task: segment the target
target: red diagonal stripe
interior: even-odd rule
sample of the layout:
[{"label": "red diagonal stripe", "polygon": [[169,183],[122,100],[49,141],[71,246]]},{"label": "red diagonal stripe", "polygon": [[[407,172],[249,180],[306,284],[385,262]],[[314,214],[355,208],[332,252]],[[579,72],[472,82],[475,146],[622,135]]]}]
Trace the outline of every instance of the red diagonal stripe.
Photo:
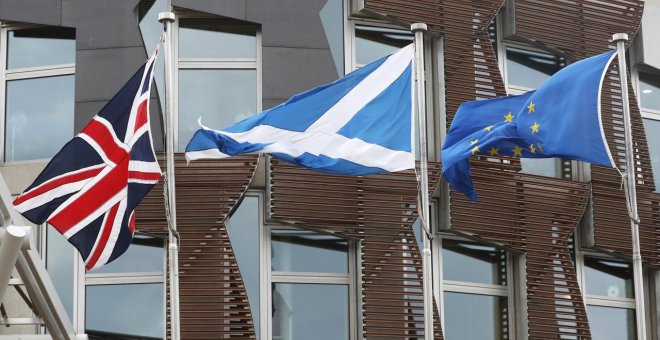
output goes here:
[{"label": "red diagonal stripe", "polygon": [[103,168],[95,168],[59,178],[51,182],[47,182],[40,186],[35,188],[30,191],[23,194],[16,198],[13,203],[14,206],[18,205],[26,201],[63,185],[72,183],[87,179],[93,178],[101,172]]},{"label": "red diagonal stripe", "polygon": [[137,112],[134,130],[134,132],[138,130],[140,128],[145,124],[147,123],[147,103],[148,99],[144,99],[138,107]]},{"label": "red diagonal stripe", "polygon": [[109,211],[107,215],[106,221],[102,227],[100,238],[98,243],[91,256],[89,260],[86,264],[86,269],[89,270],[93,268],[103,252],[106,246],[114,224],[118,208],[121,201],[115,204]]},{"label": "red diagonal stripe", "polygon": [[101,148],[107,157],[109,159],[116,164],[120,162],[128,154],[126,150],[121,147],[113,137],[112,133],[107,126],[94,119],[83,129],[81,133],[86,135],[93,139]]},{"label": "red diagonal stripe", "polygon": [[146,180],[152,180],[159,181],[161,177],[161,173],[149,172],[133,171],[129,171],[129,180],[133,179]]},{"label": "red diagonal stripe", "polygon": [[123,161],[114,168],[92,187],[83,189],[85,191],[76,199],[57,214],[48,220],[59,232],[63,234],[71,228],[96,211],[99,207],[105,203],[127,186],[128,176],[128,156]]}]

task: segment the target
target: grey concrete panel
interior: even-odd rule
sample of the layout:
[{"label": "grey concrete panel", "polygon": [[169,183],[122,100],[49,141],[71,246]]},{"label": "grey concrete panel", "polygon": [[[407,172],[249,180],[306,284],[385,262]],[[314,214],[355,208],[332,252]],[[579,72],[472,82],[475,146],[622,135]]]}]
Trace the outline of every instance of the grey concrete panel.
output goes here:
[{"label": "grey concrete panel", "polygon": [[78,50],[76,56],[76,102],[102,101],[110,99],[130,78],[146,60],[147,56],[143,47],[129,47],[124,48],[89,50]]},{"label": "grey concrete panel", "polygon": [[286,99],[264,99],[262,102],[262,106],[263,110],[267,110],[272,108],[276,106],[285,102],[286,102]]},{"label": "grey concrete panel", "polygon": [[218,15],[241,20],[245,20],[246,16],[246,7],[245,0],[172,0],[172,6],[179,7],[186,9]]},{"label": "grey concrete panel", "polygon": [[74,122],[74,135],[77,135],[90,121],[105,105],[108,101],[95,101],[93,102],[79,102],[75,103],[74,113],[75,117]]},{"label": "grey concrete panel", "polygon": [[62,25],[76,28],[77,49],[87,49],[134,46],[143,46],[138,24],[136,10],[139,0],[106,1],[72,0],[62,0]]},{"label": "grey concrete panel", "polygon": [[150,99],[150,120],[152,136],[152,140],[154,148],[156,152],[164,151],[163,122],[163,118],[158,99]]},{"label": "grey concrete panel", "polygon": [[309,49],[295,48],[263,47],[263,69],[262,73],[263,77],[263,94],[264,104],[266,100],[281,99],[287,99],[296,94],[324,84],[332,82],[338,78],[333,59],[329,49]]},{"label": "grey concrete panel", "polygon": [[0,171],[12,195],[17,195],[21,193],[31,184],[32,184],[37,177],[50,161],[42,160],[38,161],[5,165],[0,167]]},{"label": "grey concrete panel", "polygon": [[320,13],[328,0],[271,0],[267,1],[259,0],[247,0],[247,21],[262,23],[262,46],[302,47],[309,48],[328,48],[329,46],[321,20]]},{"label": "grey concrete panel", "polygon": [[62,0],[2,0],[0,3],[0,20],[7,20],[30,23],[49,25],[61,25]]}]

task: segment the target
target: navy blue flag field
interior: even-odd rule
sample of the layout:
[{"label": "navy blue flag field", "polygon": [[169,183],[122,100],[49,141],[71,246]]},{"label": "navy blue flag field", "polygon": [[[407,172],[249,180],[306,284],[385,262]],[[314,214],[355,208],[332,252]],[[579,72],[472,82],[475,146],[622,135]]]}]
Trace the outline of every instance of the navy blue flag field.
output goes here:
[{"label": "navy blue flag field", "polygon": [[79,251],[88,270],[96,268],[112,261],[125,252],[132,242],[135,220],[135,208],[162,176],[154,153],[149,120],[149,103],[154,64],[158,53],[157,49],[151,57],[75,138],[68,142],[54,157],[38,177],[13,203],[14,208],[34,224],[48,223],[66,237]]},{"label": "navy blue flag field", "polygon": [[615,55],[615,50],[577,62],[563,69],[548,79],[535,91],[531,91],[521,95],[463,103],[459,108],[448,132],[442,151],[443,176],[454,189],[465,194],[471,200],[477,200],[477,194],[471,179],[468,158],[473,155],[522,157],[527,158],[541,158],[558,157],[614,167],[614,163],[603,132],[601,117],[600,97],[603,79],[608,68]]}]

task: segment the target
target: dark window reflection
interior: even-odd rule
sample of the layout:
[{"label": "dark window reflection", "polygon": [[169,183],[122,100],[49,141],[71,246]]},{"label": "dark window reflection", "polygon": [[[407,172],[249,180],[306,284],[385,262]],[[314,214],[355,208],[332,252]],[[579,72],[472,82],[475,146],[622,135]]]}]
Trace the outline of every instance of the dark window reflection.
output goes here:
[{"label": "dark window reflection", "polygon": [[181,19],[179,25],[179,58],[256,58],[256,27],[236,21],[226,20],[219,21],[216,19]]},{"label": "dark window reflection", "polygon": [[633,275],[633,270],[630,264],[620,260],[610,259],[602,259],[585,257],[585,269],[586,293],[590,295],[596,295],[614,298],[634,298]]},{"label": "dark window reflection", "polygon": [[162,283],[154,284],[129,284],[107,285],[94,285],[86,287],[85,328],[86,333],[92,336],[97,335],[101,338],[114,339],[162,339],[164,335],[164,298],[164,287]]},{"label": "dark window reflection", "polygon": [[191,70],[187,69],[179,71],[179,119],[178,123],[179,137],[178,143],[179,151],[183,151],[196,130],[199,130],[198,118],[201,117],[203,125],[219,130],[230,126],[256,113],[257,107],[257,95],[256,70]]},{"label": "dark window reflection", "polygon": [[74,121],[74,75],[8,81],[6,91],[5,162],[50,158],[55,154],[73,137]]},{"label": "dark window reflection", "polygon": [[355,35],[356,39],[355,44],[356,66],[362,66],[370,63],[394,53],[401,48],[406,46],[412,43],[413,37],[410,31],[395,29],[359,25],[355,27]]},{"label": "dark window reflection", "polygon": [[348,273],[348,242],[344,239],[339,238],[329,235],[324,235],[309,231],[299,230],[273,230],[271,236],[271,262],[273,271],[288,272],[317,272]]},{"label": "dark window reflection", "polygon": [[595,306],[589,305],[587,311],[592,338],[600,340],[630,340],[637,339],[636,328],[635,311],[630,309]]},{"label": "dark window reflection", "polygon": [[257,336],[259,340],[260,318],[260,296],[259,292],[260,286],[260,255],[259,236],[260,232],[259,211],[259,198],[247,195],[228,221],[227,228],[231,243],[240,271],[245,286]]},{"label": "dark window reflection", "polygon": [[656,120],[648,119],[644,119],[644,124],[650,156],[654,180],[655,182],[655,191],[660,193],[660,121]]},{"label": "dark window reflection", "polygon": [[507,285],[506,274],[506,252],[495,247],[468,241],[442,240],[443,279],[446,280],[490,284]]},{"label": "dark window reflection", "polygon": [[162,238],[145,235],[136,234],[130,246],[125,253],[112,262],[95,270],[89,272],[90,274],[109,273],[144,272],[163,272],[165,258],[164,239]]},{"label": "dark window reflection", "polygon": [[508,321],[507,298],[503,297],[447,292],[444,292],[444,299],[445,339],[450,340],[495,340],[508,339]]},{"label": "dark window reflection", "polygon": [[303,284],[273,283],[272,288],[272,334],[274,340],[296,340],[303,339],[326,340],[336,340],[349,339],[349,317],[348,302],[348,285]]},{"label": "dark window reflection", "polygon": [[640,87],[640,94],[639,92],[641,106],[647,109],[660,110],[660,76],[644,73],[639,73]]},{"label": "dark window reflection", "polygon": [[75,30],[70,28],[56,27],[42,27],[8,31],[7,42],[8,53],[7,60],[7,69],[12,69],[58,65],[75,63]]},{"label": "dark window reflection", "polygon": [[566,65],[565,59],[563,58],[540,52],[532,51],[514,47],[506,47],[507,63],[507,70],[508,84],[511,85],[534,89],[539,87],[541,83]]}]

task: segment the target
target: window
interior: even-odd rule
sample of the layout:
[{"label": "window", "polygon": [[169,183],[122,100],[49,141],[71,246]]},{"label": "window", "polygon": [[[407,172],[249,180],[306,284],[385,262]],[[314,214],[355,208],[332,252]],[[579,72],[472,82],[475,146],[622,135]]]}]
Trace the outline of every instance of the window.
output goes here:
[{"label": "window", "polygon": [[643,120],[649,151],[654,179],[656,188],[655,191],[660,193],[660,75],[642,72],[638,72],[637,82],[638,86],[637,96],[638,95],[640,107],[642,112]]},{"label": "window", "polygon": [[180,17],[176,23],[178,35],[177,43],[178,89],[178,115],[176,142],[179,151],[183,151],[194,133],[199,127],[198,118],[201,118],[204,125],[216,129],[223,129],[252,115],[259,111],[261,102],[259,90],[260,78],[259,67],[260,37],[256,26],[228,19],[189,18]]},{"label": "window", "polygon": [[4,162],[26,161],[51,158],[74,135],[74,113],[75,33],[73,29],[59,27],[9,26],[0,29],[0,91],[5,96],[0,96],[0,106],[4,110],[2,116],[4,120],[4,134],[2,152]]},{"label": "window", "polygon": [[164,242],[162,238],[136,234],[131,245],[123,255],[104,267],[85,273],[84,265],[74,247],[54,229],[49,227],[46,231],[47,236],[46,249],[46,263],[48,271],[77,332],[88,334],[90,339],[103,339],[131,337],[161,339],[165,338],[165,253]]},{"label": "window", "polygon": [[635,324],[635,302],[632,265],[627,262],[615,259],[584,256],[584,291],[586,295],[587,311],[592,337],[596,339],[609,340],[636,339]]},{"label": "window", "polygon": [[476,340],[501,339],[510,339],[509,333],[512,329],[512,289],[507,268],[510,267],[510,259],[507,253],[494,247],[470,241],[443,238],[441,250],[444,330],[446,339]]},{"label": "window", "polygon": [[265,224],[261,213],[263,206],[261,193],[249,192],[229,219],[228,231],[246,289],[258,339],[282,340],[309,339],[331,340],[356,339],[357,333],[356,258],[356,243],[330,234],[277,225]]},{"label": "window", "polygon": [[[523,46],[513,45],[509,43],[502,42],[502,39],[498,39],[499,62],[507,87],[507,93],[510,95],[518,95],[536,89],[547,79],[562,68],[566,66],[566,60],[562,57],[552,55],[542,51]],[[562,160],[555,158],[521,158],[522,172],[552,177],[571,177],[571,162]]]},{"label": "window", "polygon": [[370,26],[361,24],[356,24],[354,30],[355,34],[354,69],[358,68],[373,62],[386,56],[394,53],[400,49],[412,43],[413,39],[412,33],[408,30],[394,28]]}]

